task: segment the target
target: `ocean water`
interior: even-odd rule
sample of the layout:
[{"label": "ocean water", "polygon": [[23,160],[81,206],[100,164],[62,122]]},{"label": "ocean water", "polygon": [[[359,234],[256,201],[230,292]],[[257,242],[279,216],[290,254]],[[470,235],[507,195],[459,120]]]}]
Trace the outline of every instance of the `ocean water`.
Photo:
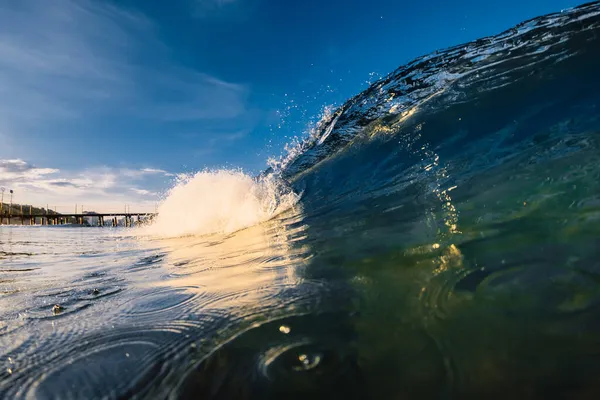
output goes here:
[{"label": "ocean water", "polygon": [[257,178],[234,171],[201,172],[179,182],[167,196],[153,225],[135,229],[0,226],[0,399],[135,398],[164,399],[307,399],[600,398],[600,55],[600,6],[597,2],[523,23],[500,35],[424,56],[402,67],[325,116],[306,138]]}]

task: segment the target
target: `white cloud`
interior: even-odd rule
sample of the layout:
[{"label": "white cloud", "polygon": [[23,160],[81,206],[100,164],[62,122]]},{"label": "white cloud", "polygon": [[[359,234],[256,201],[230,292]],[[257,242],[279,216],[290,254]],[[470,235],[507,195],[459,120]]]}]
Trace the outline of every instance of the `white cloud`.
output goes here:
[{"label": "white cloud", "polygon": [[163,175],[169,177],[171,177],[175,175],[173,174],[161,169],[149,168],[142,168],[140,171],[147,174],[154,174]]},{"label": "white cloud", "polygon": [[[139,170],[132,169],[101,167],[86,169],[82,171],[63,171],[53,168],[40,168],[20,159],[0,160],[0,186],[15,190],[14,203],[29,204],[40,206],[51,205],[51,208],[58,207],[58,211],[71,211],[75,204],[86,204],[86,210],[105,211],[120,210],[124,204],[128,204],[133,211],[152,211],[158,198],[158,193],[143,186],[148,184],[156,187],[157,183],[152,180],[158,177],[170,177],[175,175],[163,170],[154,168],[146,168]],[[165,182],[157,182],[161,186]]]},{"label": "white cloud", "polygon": [[58,169],[44,168],[38,168],[20,159],[13,159],[11,160],[0,160],[0,182],[4,181],[17,180],[38,179],[46,175],[51,175],[57,173]]},{"label": "white cloud", "polygon": [[173,174],[161,169],[152,168],[132,169],[126,169],[124,168],[119,170],[120,174],[129,178],[134,179],[140,179],[149,176],[158,176],[171,177],[175,175]]},{"label": "white cloud", "polygon": [[157,194],[148,190],[142,189],[132,188],[130,190],[139,195],[144,196],[154,196]]}]

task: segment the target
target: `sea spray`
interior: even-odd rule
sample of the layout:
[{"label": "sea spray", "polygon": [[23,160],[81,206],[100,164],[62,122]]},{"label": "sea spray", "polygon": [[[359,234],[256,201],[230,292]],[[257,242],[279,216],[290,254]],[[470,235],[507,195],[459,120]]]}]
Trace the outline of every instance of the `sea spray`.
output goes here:
[{"label": "sea spray", "polygon": [[158,215],[153,223],[140,229],[140,233],[153,236],[170,237],[216,233],[230,233],[265,221],[295,205],[300,197],[286,186],[284,182],[272,174],[254,178],[240,171],[219,170],[199,172],[195,174],[181,177],[175,186],[170,190],[158,209]]}]

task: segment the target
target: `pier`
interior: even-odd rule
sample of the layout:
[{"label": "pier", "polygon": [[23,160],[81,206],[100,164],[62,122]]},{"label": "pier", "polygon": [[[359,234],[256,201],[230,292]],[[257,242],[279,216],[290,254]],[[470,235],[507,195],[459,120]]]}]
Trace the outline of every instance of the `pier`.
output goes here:
[{"label": "pier", "polygon": [[[54,206],[52,210],[47,203],[45,207],[35,207],[32,205],[14,204],[13,199],[14,191],[10,189],[10,204],[4,203],[4,198],[5,188],[0,188],[1,193],[0,204],[0,225],[61,225],[70,224],[82,226],[110,226],[115,227],[119,226],[130,227],[143,224],[152,220],[157,216],[158,205],[153,206],[154,212],[141,211],[139,206],[135,208],[137,212],[131,211],[131,207],[125,204],[123,209],[116,211],[114,207],[109,213],[110,208],[102,204],[97,204],[86,210],[83,205],[75,205],[74,209],[67,206],[60,206],[61,212],[57,212],[60,207]],[[99,209],[105,212],[91,211],[94,209]],[[62,212],[69,209],[75,212]]]},{"label": "pier", "polygon": [[157,213],[135,212],[129,212],[125,213],[51,213],[41,214],[21,213],[18,215],[0,214],[0,225],[11,224],[16,220],[19,225],[57,225],[72,224],[90,226],[109,226],[114,227],[119,226],[130,227],[141,224],[147,221],[150,221],[156,217]]}]

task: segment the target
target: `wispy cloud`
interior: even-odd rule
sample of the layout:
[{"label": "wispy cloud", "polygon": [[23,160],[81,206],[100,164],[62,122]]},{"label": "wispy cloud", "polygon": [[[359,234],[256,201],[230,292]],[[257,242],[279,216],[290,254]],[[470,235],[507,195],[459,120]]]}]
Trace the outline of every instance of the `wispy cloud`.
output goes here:
[{"label": "wispy cloud", "polygon": [[258,3],[254,0],[250,1],[242,0],[186,0],[189,2],[190,6],[191,15],[198,19],[216,19],[230,23],[237,21],[246,20],[252,17],[254,6]]},{"label": "wispy cloud", "polygon": [[170,177],[175,176],[175,175],[166,171],[161,169],[149,168],[144,168],[140,170],[140,171],[147,174],[155,174],[162,175]]},{"label": "wispy cloud", "polygon": [[141,196],[156,196],[156,193],[145,189],[141,189],[133,188],[130,190],[137,194]]},{"label": "wispy cloud", "polygon": [[178,137],[184,140],[189,141],[191,145],[196,146],[201,145],[193,150],[193,155],[198,158],[202,158],[217,153],[219,150],[226,151],[232,146],[249,135],[251,131],[248,129],[243,129],[239,130],[226,131],[220,130],[215,130],[200,132],[186,132],[178,134]]},{"label": "wispy cloud", "polygon": [[239,0],[191,0],[194,7],[199,11],[203,11],[207,12],[216,10],[230,4],[232,4],[241,1]]},{"label": "wispy cloud", "polygon": [[214,146],[220,143],[230,144],[244,138],[249,134],[249,130],[239,130],[239,131],[228,133],[222,133],[212,136],[210,140],[208,141],[211,146]]},{"label": "wispy cloud", "polygon": [[0,182],[9,182],[12,180],[38,179],[45,176],[54,174],[58,172],[58,169],[46,168],[38,168],[20,159],[13,159],[11,160],[0,160]]},{"label": "wispy cloud", "polygon": [[[52,4],[33,0],[23,0],[16,2],[0,0],[0,100],[0,130],[12,135],[22,134],[37,126],[57,120],[88,118],[92,116],[117,115],[166,121],[191,121],[238,117],[246,111],[247,88],[234,84],[171,62],[169,51],[161,41],[153,22],[141,14],[92,0],[54,0]],[[161,61],[150,64],[143,62],[150,57]],[[220,7],[228,1],[210,1]]]},{"label": "wispy cloud", "polygon": [[144,168],[140,169],[120,169],[121,174],[129,178],[136,179],[143,178],[149,176],[160,176],[171,177],[175,176],[175,175],[166,171],[162,169],[150,168]]},{"label": "wispy cloud", "polygon": [[102,167],[90,168],[80,171],[62,171],[58,169],[39,167],[20,159],[0,160],[0,186],[15,190],[15,202],[42,206],[46,204],[58,205],[59,211],[71,210],[72,204],[65,205],[65,201],[87,204],[89,209],[96,208],[96,210],[120,208],[123,204],[136,205],[140,207],[153,208],[155,203],[158,199],[158,191],[150,189],[144,185],[156,185],[155,178],[160,177],[171,177],[175,175],[163,170],[152,168],[135,169]]},{"label": "wispy cloud", "polygon": [[[78,170],[71,166],[68,170],[36,166],[35,152],[60,142],[61,150],[68,150],[70,141],[89,141],[92,150],[104,132],[100,129],[109,130],[112,137],[134,135],[129,127],[151,126],[168,135],[171,126],[233,126],[228,137],[203,135],[200,140],[211,146],[225,145],[242,135],[238,127],[251,124],[253,111],[248,109],[249,87],[221,79],[178,63],[169,47],[162,42],[159,27],[144,14],[96,0],[54,0],[50,3],[36,0],[0,1],[0,160],[0,184],[17,189],[21,200],[30,203],[61,202],[118,202],[149,201],[174,175],[167,171],[149,166],[142,161],[137,164],[148,167],[138,169],[80,166]],[[219,8],[229,4],[232,0],[211,0],[202,3],[207,6]],[[141,129],[137,127],[139,140],[146,140]],[[192,157],[196,145],[185,148]],[[148,155],[132,152],[140,160]],[[35,156],[23,157],[24,151]]]}]

